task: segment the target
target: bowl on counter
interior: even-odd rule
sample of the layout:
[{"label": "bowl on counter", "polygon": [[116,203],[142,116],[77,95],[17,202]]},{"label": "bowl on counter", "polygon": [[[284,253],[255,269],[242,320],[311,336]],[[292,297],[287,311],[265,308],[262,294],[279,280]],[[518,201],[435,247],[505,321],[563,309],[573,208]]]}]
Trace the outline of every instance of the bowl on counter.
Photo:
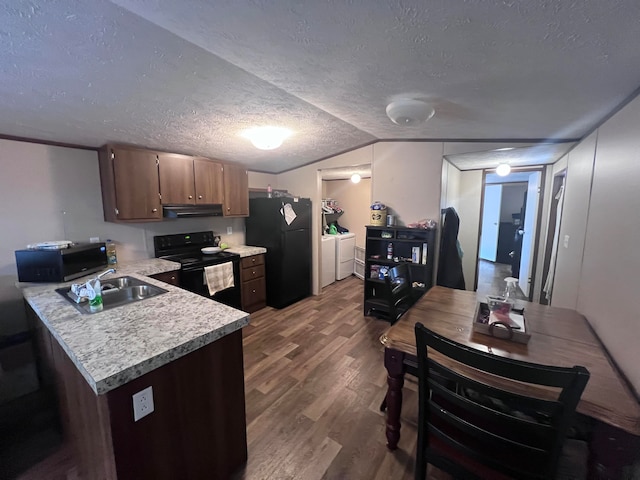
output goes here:
[{"label": "bowl on counter", "polygon": [[218,253],[223,250],[222,249],[221,247],[203,247],[200,251],[204,254],[213,254]]}]

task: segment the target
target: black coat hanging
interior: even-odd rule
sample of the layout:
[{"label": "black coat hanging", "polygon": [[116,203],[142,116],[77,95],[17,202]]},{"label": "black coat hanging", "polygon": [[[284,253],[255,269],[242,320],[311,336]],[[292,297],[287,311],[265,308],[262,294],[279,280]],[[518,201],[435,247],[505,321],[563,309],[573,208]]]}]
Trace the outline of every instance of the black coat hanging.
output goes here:
[{"label": "black coat hanging", "polygon": [[458,289],[465,289],[465,283],[462,266],[462,261],[458,245],[459,219],[456,211],[453,207],[449,207],[444,210],[445,217],[443,225],[439,261],[437,280],[437,284],[443,286]]}]

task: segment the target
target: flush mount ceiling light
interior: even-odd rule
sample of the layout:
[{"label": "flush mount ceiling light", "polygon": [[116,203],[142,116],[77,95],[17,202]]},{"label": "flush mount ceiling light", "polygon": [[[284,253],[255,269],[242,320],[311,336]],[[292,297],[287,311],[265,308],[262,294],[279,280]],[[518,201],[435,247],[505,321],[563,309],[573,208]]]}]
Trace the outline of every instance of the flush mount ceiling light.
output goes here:
[{"label": "flush mount ceiling light", "polygon": [[505,163],[502,163],[497,166],[496,170],[496,174],[503,177],[509,175],[511,168],[509,164]]},{"label": "flush mount ceiling light", "polygon": [[264,126],[262,127],[256,127],[245,130],[241,135],[245,138],[249,139],[256,148],[263,150],[271,150],[280,147],[285,139],[289,137],[292,133],[289,129],[281,127]]},{"label": "flush mount ceiling light", "polygon": [[435,113],[434,109],[424,101],[406,98],[408,99],[399,99],[389,104],[386,108],[387,115],[395,124],[403,126],[412,126],[426,121],[432,117]]},{"label": "flush mount ceiling light", "polygon": [[361,181],[361,177],[358,173],[354,173],[350,178],[352,183],[356,184],[360,182]]}]

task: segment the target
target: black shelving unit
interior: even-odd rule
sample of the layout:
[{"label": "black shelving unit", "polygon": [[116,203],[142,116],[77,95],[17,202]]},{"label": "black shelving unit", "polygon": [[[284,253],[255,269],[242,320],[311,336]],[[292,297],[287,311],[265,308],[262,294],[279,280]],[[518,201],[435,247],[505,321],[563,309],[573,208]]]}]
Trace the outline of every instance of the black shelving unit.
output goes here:
[{"label": "black shelving unit", "polygon": [[[367,231],[365,252],[364,307],[365,316],[372,307],[368,301],[374,298],[378,299],[384,295],[384,277],[381,271],[385,268],[389,269],[405,261],[408,265],[412,282],[418,282],[425,286],[413,288],[415,300],[432,287],[433,280],[433,260],[435,252],[435,230],[418,229],[403,227],[366,226]],[[387,251],[389,243],[393,244],[392,260],[387,258]],[[414,248],[418,248],[418,257],[413,256]],[[426,257],[423,264],[424,247],[426,243]]]}]

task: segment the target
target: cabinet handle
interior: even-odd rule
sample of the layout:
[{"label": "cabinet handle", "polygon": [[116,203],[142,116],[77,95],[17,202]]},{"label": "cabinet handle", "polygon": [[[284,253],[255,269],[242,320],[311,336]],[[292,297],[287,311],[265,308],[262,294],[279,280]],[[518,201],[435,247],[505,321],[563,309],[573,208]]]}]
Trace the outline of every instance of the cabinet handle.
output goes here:
[{"label": "cabinet handle", "polygon": [[175,276],[171,276],[170,279],[173,281],[175,281],[176,277]]},{"label": "cabinet handle", "polygon": [[201,195],[199,195],[198,198],[201,199],[204,197]]},{"label": "cabinet handle", "polygon": [[193,197],[194,196],[190,195],[189,194],[188,199],[192,199]]},{"label": "cabinet handle", "polygon": [[151,210],[153,211],[151,212],[155,213],[159,210],[156,208],[155,208]]},{"label": "cabinet handle", "polygon": [[255,295],[256,291],[255,288],[254,290],[253,288],[252,293],[254,293]]},{"label": "cabinet handle", "polygon": [[253,257],[252,262],[255,263],[256,261],[255,257],[254,259]]},{"label": "cabinet handle", "polygon": [[227,211],[230,211],[230,207],[227,207]]}]

